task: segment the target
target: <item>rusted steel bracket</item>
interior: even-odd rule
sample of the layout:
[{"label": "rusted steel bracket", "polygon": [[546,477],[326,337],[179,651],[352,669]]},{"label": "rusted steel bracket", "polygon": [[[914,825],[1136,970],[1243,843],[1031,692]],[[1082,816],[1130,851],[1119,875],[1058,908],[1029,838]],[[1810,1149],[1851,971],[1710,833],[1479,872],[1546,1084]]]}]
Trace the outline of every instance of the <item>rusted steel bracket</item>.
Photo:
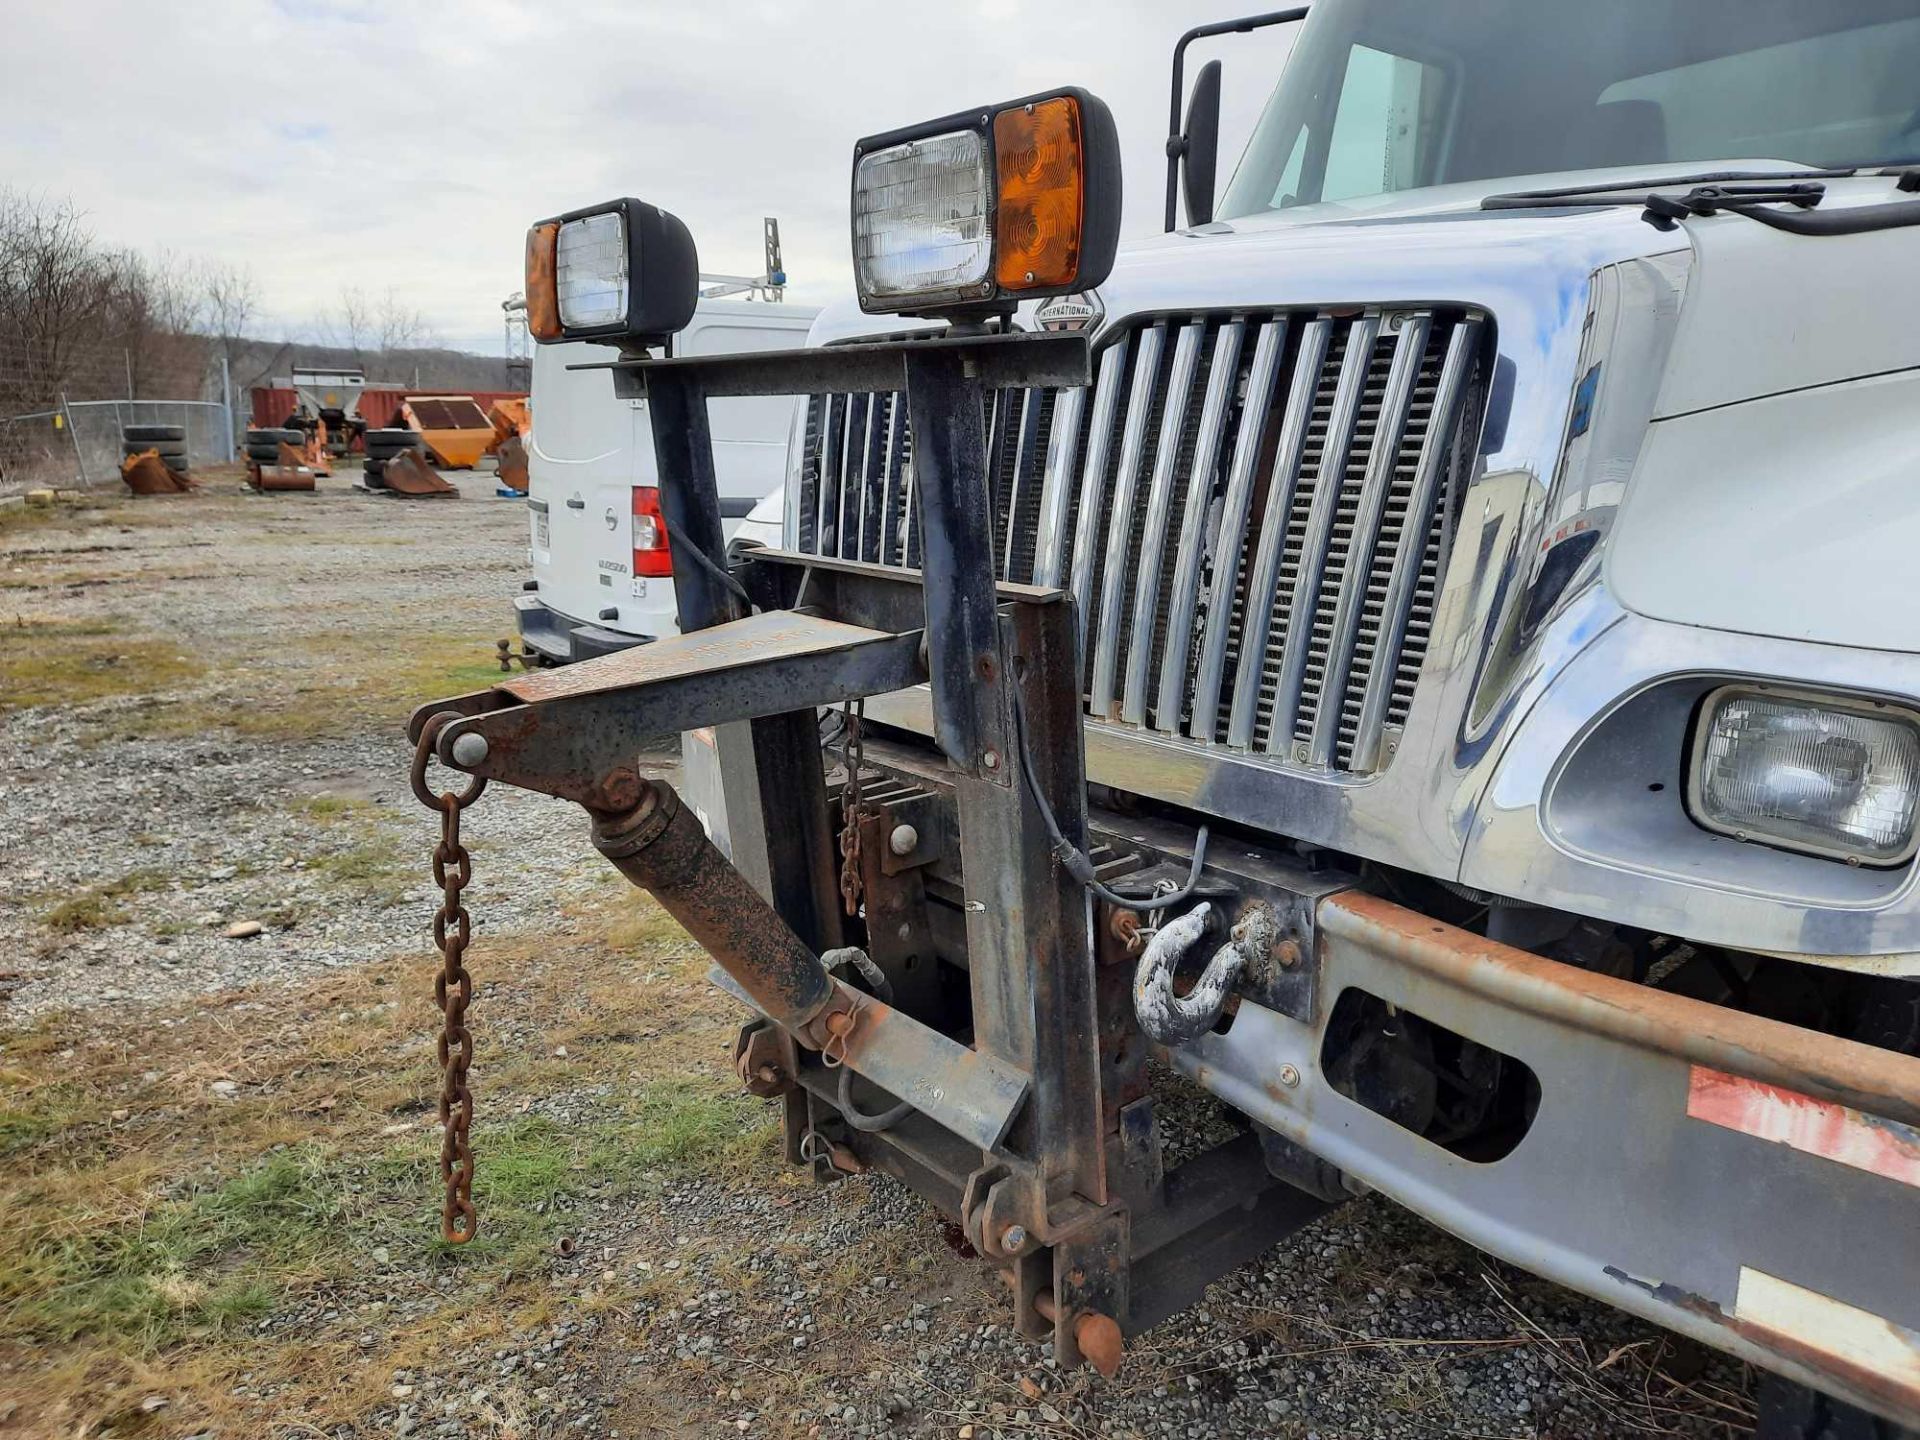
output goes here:
[{"label": "rusted steel bracket", "polygon": [[1091,383],[1090,352],[1085,337],[1074,334],[1011,332],[1003,334],[918,337],[790,351],[766,351],[698,357],[620,360],[571,366],[575,370],[610,369],[618,398],[652,399],[661,379],[696,383],[704,398],[850,393],[895,392],[907,389],[907,366],[916,362],[951,363],[964,368],[969,379],[985,387],[1076,387]]},{"label": "rusted steel bracket", "polygon": [[441,762],[473,774],[576,801],[598,811],[623,811],[638,799],[640,778],[632,763],[637,737],[789,712],[919,683],[926,675],[918,632],[886,633],[791,611],[755,615],[568,667],[517,676],[492,688],[422,707],[411,718],[408,734],[416,740],[429,715],[449,710],[463,717],[445,727],[436,746]]},{"label": "rusted steel bracket", "polygon": [[[1029,1077],[991,1054],[964,1046],[876,999],[836,982],[834,1009],[855,1016],[842,1044],[834,1047],[834,1058],[985,1152],[999,1148],[1028,1096]],[[763,1013],[769,1013],[736,977],[723,968],[709,973],[713,983]]]}]

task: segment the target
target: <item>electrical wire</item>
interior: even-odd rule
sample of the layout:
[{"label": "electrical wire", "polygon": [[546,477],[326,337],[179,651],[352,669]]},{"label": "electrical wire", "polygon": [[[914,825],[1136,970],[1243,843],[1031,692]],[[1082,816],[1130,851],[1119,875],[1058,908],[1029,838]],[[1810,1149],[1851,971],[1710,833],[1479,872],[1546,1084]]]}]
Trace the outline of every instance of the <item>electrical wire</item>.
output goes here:
[{"label": "electrical wire", "polygon": [[689,540],[680,526],[670,519],[662,515],[676,558],[682,555],[689,556],[714,579],[736,596],[752,612],[753,603],[747,591],[731,573]]},{"label": "electrical wire", "polygon": [[1125,908],[1167,909],[1185,902],[1195,894],[1201,878],[1210,831],[1203,824],[1196,833],[1190,870],[1185,885],[1174,893],[1129,896],[1108,887],[1098,879],[1091,858],[1065,837],[1039,782],[1028,739],[1022,699],[1017,685],[1013,690],[1013,718],[1021,772],[1051,840],[1055,856],[1072,877],[1086,889],[1107,903]]}]

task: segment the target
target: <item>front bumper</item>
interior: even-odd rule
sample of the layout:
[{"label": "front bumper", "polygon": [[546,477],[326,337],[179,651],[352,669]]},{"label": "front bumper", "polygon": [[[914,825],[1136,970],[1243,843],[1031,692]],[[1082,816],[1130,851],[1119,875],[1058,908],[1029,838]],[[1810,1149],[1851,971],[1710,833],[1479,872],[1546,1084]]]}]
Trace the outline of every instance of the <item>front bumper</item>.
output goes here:
[{"label": "front bumper", "polygon": [[[1480,1248],[1565,1285],[1910,1424],[1920,1412],[1920,1060],[1599,975],[1503,946],[1352,890],[1323,899],[1316,910],[1318,997],[1307,1022],[1243,1001],[1229,1028],[1172,1051],[1175,1066],[1254,1119]],[[1522,1138],[1504,1157],[1483,1162],[1440,1148],[1337,1090],[1320,1067],[1334,999],[1355,988],[1524,1063],[1538,1081],[1538,1105]]]},{"label": "front bumper", "polygon": [[572,620],[547,606],[532,594],[515,597],[516,623],[518,632],[526,646],[559,665],[614,653],[651,642],[651,637],[628,635],[591,624]]}]

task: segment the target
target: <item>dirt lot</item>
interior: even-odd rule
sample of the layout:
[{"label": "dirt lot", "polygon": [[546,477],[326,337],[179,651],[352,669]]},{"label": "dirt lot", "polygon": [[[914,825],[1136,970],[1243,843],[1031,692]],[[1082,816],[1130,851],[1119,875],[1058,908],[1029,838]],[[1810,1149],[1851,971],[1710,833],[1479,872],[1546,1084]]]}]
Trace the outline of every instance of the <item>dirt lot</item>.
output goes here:
[{"label": "dirt lot", "polygon": [[1014,1335],[993,1273],[951,1252],[925,1206],[879,1177],[818,1189],[778,1163],[771,1108],[740,1095],[725,1062],[737,1011],[703,983],[704,962],[676,927],[593,856],[577,811],[496,788],[472,813],[479,1241],[455,1251],[438,1242],[428,856],[434,825],[408,795],[401,721],[416,701],[485,684],[523,556],[524,511],[471,478],[462,501],[405,503],[355,494],[338,478],[314,496],[251,497],[229,480],[193,497],[0,514],[0,1437],[715,1436],[1594,1436],[1741,1433],[1753,1377],[1483,1257],[1378,1199],[1353,1203],[1212,1289],[1203,1306],[1134,1343],[1119,1380],[1064,1373]]}]

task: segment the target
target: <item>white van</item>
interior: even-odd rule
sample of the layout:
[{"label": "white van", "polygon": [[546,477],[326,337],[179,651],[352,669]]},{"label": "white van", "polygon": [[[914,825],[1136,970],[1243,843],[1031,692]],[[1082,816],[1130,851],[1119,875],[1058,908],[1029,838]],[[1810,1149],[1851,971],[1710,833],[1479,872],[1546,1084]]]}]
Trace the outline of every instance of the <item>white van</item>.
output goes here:
[{"label": "white van", "polygon": [[[527,648],[556,664],[601,655],[677,632],[671,555],[658,516],[657,475],[645,401],[618,400],[607,370],[572,370],[571,366],[606,362],[615,353],[604,345],[573,343],[535,347],[528,447],[531,578],[516,601],[518,630]],[[783,488],[793,401],[785,396],[717,399],[710,404],[710,417],[722,513],[730,538],[756,505]],[[812,307],[738,300],[701,301],[690,326],[675,339],[675,354],[692,355],[802,348],[818,310]]]}]

